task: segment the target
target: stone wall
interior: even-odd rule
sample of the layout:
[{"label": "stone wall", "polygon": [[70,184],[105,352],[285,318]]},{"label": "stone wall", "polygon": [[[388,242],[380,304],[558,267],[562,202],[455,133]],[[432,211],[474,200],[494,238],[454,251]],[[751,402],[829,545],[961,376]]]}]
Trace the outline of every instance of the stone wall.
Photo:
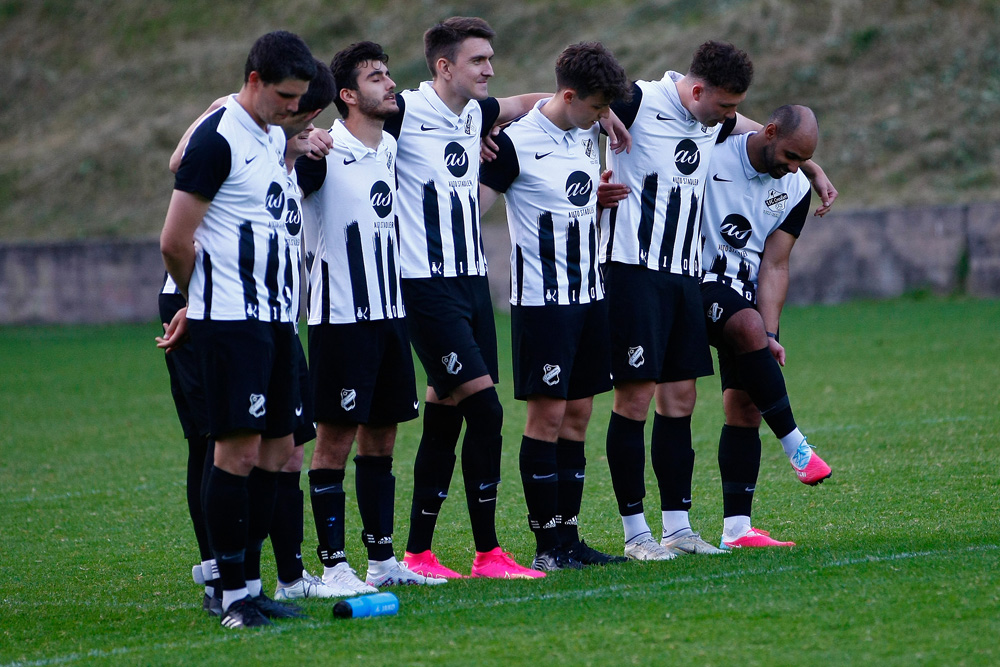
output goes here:
[{"label": "stone wall", "polygon": [[[942,294],[965,293],[979,297],[1000,298],[1000,202],[973,205],[866,211],[834,211],[824,218],[810,218],[792,254],[789,304],[834,303],[855,298],[889,298],[920,289]],[[0,244],[0,324],[153,321],[157,316],[157,297],[164,271],[156,239],[139,240],[93,240],[39,244]],[[509,241],[504,223],[483,225],[494,299],[498,307],[507,308],[509,289]]]}]

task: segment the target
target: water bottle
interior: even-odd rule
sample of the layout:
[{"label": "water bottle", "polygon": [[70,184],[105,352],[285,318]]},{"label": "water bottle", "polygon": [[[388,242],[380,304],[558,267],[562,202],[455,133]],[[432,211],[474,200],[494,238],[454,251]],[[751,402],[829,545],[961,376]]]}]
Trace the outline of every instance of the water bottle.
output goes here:
[{"label": "water bottle", "polygon": [[394,615],[398,612],[399,604],[397,597],[393,593],[383,592],[346,599],[337,602],[333,608],[333,615],[338,618],[358,618],[385,615]]}]

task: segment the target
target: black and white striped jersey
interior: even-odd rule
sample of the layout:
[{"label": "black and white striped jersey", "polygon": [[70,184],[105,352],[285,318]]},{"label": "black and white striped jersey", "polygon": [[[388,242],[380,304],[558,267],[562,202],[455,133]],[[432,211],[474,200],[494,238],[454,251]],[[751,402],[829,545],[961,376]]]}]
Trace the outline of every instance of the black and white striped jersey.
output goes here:
[{"label": "black and white striped jersey", "polygon": [[278,125],[262,130],[232,95],[225,104],[202,121],[191,136],[175,179],[175,189],[196,194],[211,200],[209,209],[195,232],[196,261],[188,292],[188,319],[232,320],[291,321],[291,293],[298,275],[288,271],[285,241],[287,172],[284,165],[285,134]]},{"label": "black and white striped jersey", "polygon": [[289,314],[297,332],[300,307],[300,289],[303,259],[304,231],[302,207],[303,196],[297,180],[297,174],[293,168],[289,173],[286,167],[285,250],[286,254],[284,284],[289,296]]},{"label": "black and white striped jersey", "polygon": [[511,240],[511,305],[530,306],[580,304],[603,299],[604,291],[598,263],[597,185],[600,179],[599,128],[561,130],[538,110],[548,100],[542,100],[529,113],[507,127],[497,138],[499,151],[494,161],[484,163],[481,170],[481,183],[504,194]]},{"label": "black and white striped jersey", "polygon": [[612,108],[632,134],[632,151],[617,154],[609,149],[607,153],[607,168],[613,170],[613,181],[630,185],[631,193],[618,206],[604,212],[602,218],[602,260],[642,266],[655,270],[697,277],[701,272],[700,217],[710,159],[716,141],[730,132],[736,120],[711,127],[704,126],[683,106],[675,84],[683,75],[669,70],[660,81],[635,81],[631,103],[615,103]]},{"label": "black and white striped jersey", "polygon": [[397,139],[399,168],[397,175],[398,195],[398,211],[402,260],[402,274],[404,278],[475,276],[487,275],[487,264],[481,236],[478,199],[480,139],[492,127],[499,115],[499,104],[495,98],[469,102],[459,115],[455,115],[438,96],[429,82],[423,82],[418,89],[404,91],[396,96],[400,113],[385,122],[385,130]]},{"label": "black and white striped jersey", "polygon": [[756,171],[749,160],[746,145],[749,134],[731,136],[715,149],[711,165],[711,176],[707,187],[702,230],[705,240],[706,271],[702,278],[703,282],[720,282],[743,294],[750,301],[756,304],[756,289],[759,269],[766,239],[778,228],[798,238],[807,217],[811,196],[809,181],[801,171],[777,179]]},{"label": "black and white striped jersey", "polygon": [[334,147],[324,160],[298,159],[296,168],[305,198],[304,203],[309,281],[308,323],[312,325],[324,323],[341,324],[363,321],[400,318],[405,316],[400,288],[400,255],[395,203],[396,197],[396,141],[385,131],[377,151],[367,148],[339,119],[331,129]]}]

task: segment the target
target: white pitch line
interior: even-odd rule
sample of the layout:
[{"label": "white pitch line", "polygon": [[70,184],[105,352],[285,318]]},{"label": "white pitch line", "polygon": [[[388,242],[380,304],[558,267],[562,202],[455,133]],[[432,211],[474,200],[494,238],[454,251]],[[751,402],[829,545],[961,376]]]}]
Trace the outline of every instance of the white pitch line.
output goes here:
[{"label": "white pitch line", "polygon": [[[862,564],[879,563],[926,558],[958,556],[970,552],[988,552],[1000,549],[1000,545],[986,544],[953,549],[930,550],[889,554],[871,554],[834,560],[824,564],[811,563],[770,568],[752,568],[701,575],[687,575],[657,582],[610,585],[594,589],[578,590],[508,598],[484,603],[480,600],[448,600],[430,604],[436,608],[410,614],[418,616],[452,612],[457,609],[467,609],[560,600],[567,600],[636,594],[645,596],[654,590],[690,584],[698,584],[736,577],[766,574],[781,574],[803,570],[830,569]],[[119,647],[111,649],[99,649],[30,661],[6,663],[0,667],[46,667],[71,663],[79,660],[115,657],[150,651],[188,650],[214,646],[220,643],[245,636],[239,632],[210,637],[200,642],[175,642],[135,647]],[[263,634],[271,635],[305,627],[315,629],[326,627],[330,623],[306,620],[259,631]]]}]

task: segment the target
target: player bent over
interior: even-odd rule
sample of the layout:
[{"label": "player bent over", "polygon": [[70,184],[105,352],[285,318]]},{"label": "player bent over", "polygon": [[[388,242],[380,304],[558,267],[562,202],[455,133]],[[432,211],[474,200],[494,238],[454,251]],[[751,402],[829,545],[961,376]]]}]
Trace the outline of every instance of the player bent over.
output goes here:
[{"label": "player bent over", "polygon": [[285,135],[276,125],[293,113],[317,70],[310,51],[298,36],[279,31],[259,38],[248,56],[243,89],[200,123],[184,152],[161,236],[161,249],[168,272],[187,301],[186,324],[202,370],[210,435],[215,438],[214,463],[206,483],[203,510],[222,585],[223,627],[268,625],[268,617],[299,616],[295,608],[269,599],[260,588],[260,552],[273,513],[277,474],[293,450],[292,432],[301,421],[302,404],[297,379],[291,292],[296,276],[288,269],[284,233],[286,171],[283,162]]},{"label": "player bent over", "polygon": [[[330,66],[337,84],[336,106],[343,117],[330,131],[334,147],[323,160],[300,160],[297,169],[303,193],[309,252],[310,299],[309,314],[309,355],[318,436],[309,474],[311,498],[319,542],[318,553],[324,565],[324,583],[355,593],[374,592],[378,586],[402,584],[443,584],[447,580],[414,573],[396,561],[392,546],[395,479],[392,473],[392,456],[398,423],[418,416],[414,374],[400,286],[399,236],[396,226],[396,141],[383,130],[384,119],[397,113],[393,82],[386,66],[388,57],[378,44],[362,41],[337,53]],[[347,458],[356,437],[359,454],[354,458],[357,500],[362,522],[362,540],[369,554],[366,581],[361,583],[345,561],[345,493],[343,487]]]},{"label": "player bent over", "polygon": [[779,542],[751,526],[751,507],[760,465],[761,445],[758,430],[762,417],[780,442],[801,482],[814,486],[832,475],[830,467],[815,453],[795,423],[780,366],[785,364],[785,350],[778,341],[779,320],[789,284],[789,254],[803,227],[810,204],[809,182],[798,167],[812,156],[818,141],[818,127],[812,110],[802,106],[782,106],[773,113],[763,129],[753,134],[732,136],[716,149],[712,163],[712,180],[708,183],[703,230],[706,256],[712,257],[701,286],[709,342],[717,348],[726,420],[720,438],[718,455],[723,487],[724,523],[721,548],[791,546],[793,542]]},{"label": "player bent over", "polygon": [[484,212],[503,192],[512,243],[511,274],[512,338],[515,398],[527,401],[527,420],[520,450],[520,469],[530,525],[536,539],[536,555],[531,566],[537,570],[577,569],[584,565],[624,562],[626,558],[609,556],[590,547],[579,538],[578,525],[585,475],[584,441],[595,394],[611,390],[608,323],[603,280],[598,264],[598,228],[597,185],[600,179],[599,120],[609,117],[609,104],[631,94],[624,70],[603,45],[593,42],[572,45],[562,52],[556,62],[557,92],[507,127],[497,138],[497,158],[481,166],[480,202]]}]

